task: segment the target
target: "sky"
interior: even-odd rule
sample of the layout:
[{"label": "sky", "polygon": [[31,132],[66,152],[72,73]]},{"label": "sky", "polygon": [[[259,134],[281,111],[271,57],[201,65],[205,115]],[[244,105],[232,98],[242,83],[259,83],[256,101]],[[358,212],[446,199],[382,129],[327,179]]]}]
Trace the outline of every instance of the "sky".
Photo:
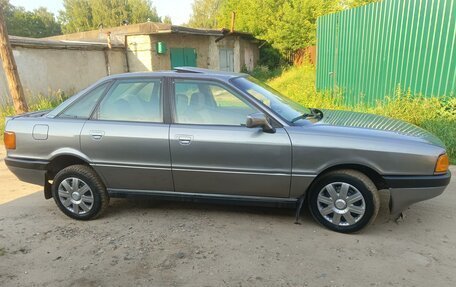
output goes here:
[{"label": "sky", "polygon": [[[178,25],[184,24],[188,21],[191,11],[193,0],[152,0],[153,5],[156,7],[159,16],[170,16],[173,24]],[[42,6],[46,7],[50,11],[57,15],[59,10],[62,10],[63,8],[62,0],[10,0],[10,3],[15,6],[23,6],[27,10],[32,10]]]}]

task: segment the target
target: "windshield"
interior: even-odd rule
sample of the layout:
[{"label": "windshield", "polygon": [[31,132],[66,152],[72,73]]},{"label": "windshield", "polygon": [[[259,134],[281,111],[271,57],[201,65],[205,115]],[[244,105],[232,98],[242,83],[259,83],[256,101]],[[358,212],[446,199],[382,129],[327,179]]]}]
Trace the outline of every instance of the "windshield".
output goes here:
[{"label": "windshield", "polygon": [[287,121],[290,122],[304,114],[311,114],[311,110],[293,101],[267,85],[258,80],[253,77],[249,76],[250,77],[240,77],[233,80],[234,85],[255,98],[261,102]]}]

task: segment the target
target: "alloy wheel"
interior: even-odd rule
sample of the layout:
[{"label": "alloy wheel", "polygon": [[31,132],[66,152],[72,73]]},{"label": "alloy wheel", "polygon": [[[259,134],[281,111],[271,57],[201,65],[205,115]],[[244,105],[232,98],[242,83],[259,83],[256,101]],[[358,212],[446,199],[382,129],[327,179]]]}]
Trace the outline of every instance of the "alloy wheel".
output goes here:
[{"label": "alloy wheel", "polygon": [[320,214],[329,222],[338,226],[350,226],[356,224],[364,215],[366,211],[366,205],[364,197],[358,189],[352,185],[344,182],[335,182],[329,184],[322,188],[318,194],[317,203]]},{"label": "alloy wheel", "polygon": [[59,199],[65,208],[75,214],[80,215],[85,214],[91,210],[93,206],[94,202],[94,196],[92,191],[88,184],[82,180],[74,177],[63,179],[58,188],[58,193]]}]

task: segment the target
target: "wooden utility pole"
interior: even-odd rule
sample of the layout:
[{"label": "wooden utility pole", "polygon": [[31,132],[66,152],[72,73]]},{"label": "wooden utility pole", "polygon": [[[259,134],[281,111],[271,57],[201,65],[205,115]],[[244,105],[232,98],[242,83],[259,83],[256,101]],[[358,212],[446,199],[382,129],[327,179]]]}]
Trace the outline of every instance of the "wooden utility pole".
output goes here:
[{"label": "wooden utility pole", "polygon": [[230,33],[234,33],[235,29],[235,20],[236,14],[233,10],[231,16],[231,22]]},{"label": "wooden utility pole", "polygon": [[9,41],[8,34],[5,21],[4,20],[4,13],[3,6],[4,5],[0,4],[0,58],[3,64],[3,68],[8,82],[9,90],[13,100],[15,110],[17,114],[24,113],[28,111],[28,107],[25,98],[23,89],[20,80],[16,64]]}]

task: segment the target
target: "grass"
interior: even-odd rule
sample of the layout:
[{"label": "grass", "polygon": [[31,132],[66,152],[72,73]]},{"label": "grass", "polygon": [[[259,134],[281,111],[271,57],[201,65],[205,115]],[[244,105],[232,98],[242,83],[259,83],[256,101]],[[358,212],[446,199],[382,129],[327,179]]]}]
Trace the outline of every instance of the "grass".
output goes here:
[{"label": "grass", "polygon": [[282,75],[268,80],[268,84],[294,100],[308,107],[331,109],[349,110],[377,114],[403,120],[419,126],[438,136],[445,144],[452,163],[456,164],[456,97],[426,98],[420,95],[414,95],[409,91],[404,91],[398,88],[392,96],[386,97],[384,101],[379,101],[373,108],[362,104],[354,106],[350,106],[344,105],[344,101],[343,94],[333,95],[329,93],[320,92],[316,92],[315,87],[315,67],[309,65],[305,65],[298,67],[292,67],[283,71]]}]

